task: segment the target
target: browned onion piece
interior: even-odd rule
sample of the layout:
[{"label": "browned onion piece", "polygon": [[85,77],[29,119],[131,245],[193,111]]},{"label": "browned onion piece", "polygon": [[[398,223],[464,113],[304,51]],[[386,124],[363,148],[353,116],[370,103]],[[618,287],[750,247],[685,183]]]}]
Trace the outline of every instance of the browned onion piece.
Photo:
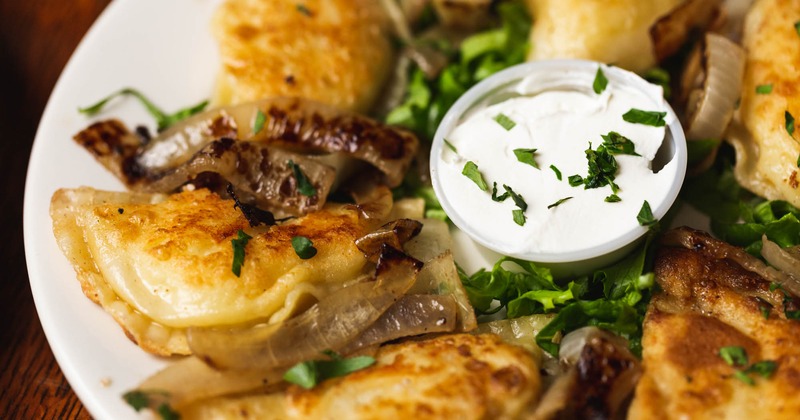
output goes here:
[{"label": "browned onion piece", "polygon": [[786,276],[781,283],[782,287],[796,296],[800,296],[800,246],[783,248],[763,235],[762,238],[762,247],[761,254],[769,264],[782,272]]},{"label": "browned onion piece", "polygon": [[[274,213],[279,217],[290,215],[296,216],[319,210],[324,204],[335,178],[334,169],[317,161],[313,158],[285,151],[260,142],[240,142],[225,138],[210,143],[181,165],[162,174],[148,174],[157,178],[149,183],[138,183],[133,185],[134,189],[152,192],[172,192],[189,181],[200,187],[208,187],[222,194],[220,185],[232,184],[238,198],[245,202]],[[304,195],[298,189],[298,181],[288,161],[297,165],[313,187],[315,194],[311,196]],[[225,182],[218,182],[220,178]]]},{"label": "browned onion piece", "polygon": [[629,350],[626,341],[612,334],[595,327],[585,327],[565,335],[558,357],[571,362],[568,371],[558,378],[543,397],[535,413],[534,418],[617,418],[624,410],[624,404],[634,390],[642,371],[640,362]]},{"label": "browned onion piece", "polygon": [[483,28],[490,22],[489,17],[490,16],[489,9],[492,3],[492,0],[433,0],[433,4],[437,15],[443,24],[448,27],[461,29],[470,31],[474,31]]},{"label": "browned onion piece", "polygon": [[[297,152],[314,154],[331,153],[342,153],[370,163],[384,173],[386,183],[392,187],[399,185],[418,148],[418,139],[408,131],[382,124],[374,120],[351,112],[342,111],[328,105],[301,98],[274,97],[254,102],[211,110],[194,116],[177,124],[148,143],[139,160],[142,165],[148,167],[173,166],[188,158],[187,153],[192,153],[218,136],[213,131],[225,131],[235,128],[239,140],[262,141]],[[265,119],[260,131],[254,132],[255,122],[260,113]],[[218,130],[217,126],[223,126],[226,130]]]},{"label": "browned onion piece", "polygon": [[341,351],[346,355],[363,348],[378,344],[382,344],[399,338],[431,333],[453,332],[456,328],[457,308],[455,300],[452,296],[418,295],[405,295],[391,307],[371,326]]},{"label": "browned onion piece", "polygon": [[[535,314],[517,318],[497,320],[479,324],[474,333],[478,334],[491,333],[500,336],[505,342],[521,346],[533,354],[537,358],[553,358],[549,354],[544,352],[536,345],[535,338],[539,331],[552,321],[556,314]],[[549,368],[549,362],[542,365]],[[554,370],[550,373],[554,374],[558,372]]]},{"label": "browned onion piece", "polygon": [[741,84],[744,72],[744,66],[745,52],[741,47],[724,37],[716,34],[708,33],[705,38],[703,61],[704,77],[702,89],[696,89],[689,93],[686,109],[687,121],[687,139],[693,140],[716,139],[721,139],[731,120],[735,106],[741,91]]},{"label": "browned onion piece", "polygon": [[372,185],[368,182],[364,182],[355,190],[351,192],[359,212],[359,216],[367,225],[371,229],[375,229],[387,220],[392,211],[394,201],[391,190],[383,186],[376,186]]},{"label": "browned onion piece", "polygon": [[409,293],[431,294],[445,296],[451,296],[456,300],[458,313],[456,330],[462,332],[471,331],[477,327],[477,322],[474,311],[459,277],[452,254],[449,249],[438,256],[425,262],[414,286],[410,289]]},{"label": "browned onion piece", "polygon": [[719,16],[722,0],[686,0],[677,6],[668,13],[657,20],[650,28],[650,35],[653,42],[654,53],[659,63],[676,53],[684,46],[690,36],[699,31],[704,32],[715,20]]},{"label": "browned onion piece", "polygon": [[409,219],[399,219],[390,222],[373,232],[367,234],[355,241],[356,245],[370,261],[377,262],[379,256],[384,243],[396,249],[403,249],[403,245],[409,240],[419,234],[422,229],[422,223]]},{"label": "browned onion piece", "polygon": [[[268,390],[273,386],[281,383],[285,369],[249,370],[215,370],[194,356],[190,356],[172,363],[164,369],[149,377],[137,387],[136,391],[163,395],[164,402],[174,409],[178,409],[185,405],[198,400],[257,390]],[[160,407],[155,405],[148,408],[156,410]]]},{"label": "browned onion piece", "polygon": [[213,367],[221,369],[266,369],[289,366],[302,361],[317,358],[325,350],[339,351],[368,328],[412,286],[416,279],[421,263],[387,246],[383,251],[376,270],[376,280],[352,285],[331,294],[301,314],[282,323],[270,325],[261,325],[244,329],[189,328],[187,332],[188,344],[193,353]]},{"label": "browned onion piece", "polygon": [[[163,172],[180,166],[210,142],[223,137],[252,141],[261,141],[299,153],[310,154],[340,153],[369,163],[382,172],[386,183],[393,187],[400,184],[418,149],[418,139],[408,131],[382,124],[369,118],[306,99],[281,97],[275,97],[254,102],[215,109],[198,114],[181,121],[140,147],[133,148],[140,140],[119,122],[107,122],[95,124],[75,135],[75,140],[86,147],[105,164],[113,163],[118,169],[110,168],[117,176],[126,174],[127,165],[149,172]],[[256,125],[256,120],[263,117],[263,124]],[[120,149],[114,146],[123,144],[126,148]]]}]

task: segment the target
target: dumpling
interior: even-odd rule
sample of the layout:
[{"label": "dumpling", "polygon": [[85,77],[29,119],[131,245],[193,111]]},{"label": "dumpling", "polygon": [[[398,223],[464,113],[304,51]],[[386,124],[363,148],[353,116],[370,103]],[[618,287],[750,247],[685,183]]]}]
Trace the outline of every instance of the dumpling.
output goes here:
[{"label": "dumpling", "polygon": [[650,35],[650,26],[684,0],[527,0],[535,20],[531,34],[531,47],[528,60],[564,58],[579,58],[595,60],[638,72],[644,71],[656,65],[656,60]]},{"label": "dumpling", "polygon": [[[794,23],[800,20],[800,2],[785,0],[757,0],[746,16],[743,41],[747,54],[740,109],[734,120],[736,124],[729,138],[736,150],[736,161],[735,174],[738,182],[751,191],[770,200],[782,199],[800,208],[800,133],[790,134],[787,129],[787,112],[795,118],[800,118],[800,44]],[[771,94],[757,94],[756,86],[772,84]]]},{"label": "dumpling", "polygon": [[418,342],[412,341],[382,347],[376,356],[376,365],[341,378],[327,381],[308,391],[295,386],[278,393],[203,401],[180,412],[183,418],[331,419],[339,418],[356,419],[398,418],[433,419],[514,419],[530,413],[535,406],[541,387],[538,362],[526,351],[520,347],[504,343],[497,335],[471,335],[461,334],[442,336]]},{"label": "dumpling", "polygon": [[[131,339],[147,351],[161,355],[189,354],[185,331],[188,326],[210,326],[241,323],[256,320],[277,322],[310,305],[330,292],[358,278],[367,261],[353,241],[372,230],[356,205],[328,205],[323,210],[274,226],[252,228],[234,203],[204,189],[170,195],[99,191],[85,187],[77,189],[61,189],[54,194],[51,205],[54,233],[63,252],[74,266],[85,294],[111,314]],[[245,256],[239,278],[232,271],[234,253],[232,243],[240,230],[252,236],[245,248]],[[312,259],[299,259],[291,243],[295,235],[310,238],[318,252]]]},{"label": "dumpling", "polygon": [[375,100],[390,73],[393,63],[393,52],[389,39],[389,20],[378,0],[228,0],[221,5],[214,16],[213,31],[219,45],[222,62],[215,99],[218,105],[243,103],[271,96],[296,96],[315,100],[345,109],[366,112]]}]

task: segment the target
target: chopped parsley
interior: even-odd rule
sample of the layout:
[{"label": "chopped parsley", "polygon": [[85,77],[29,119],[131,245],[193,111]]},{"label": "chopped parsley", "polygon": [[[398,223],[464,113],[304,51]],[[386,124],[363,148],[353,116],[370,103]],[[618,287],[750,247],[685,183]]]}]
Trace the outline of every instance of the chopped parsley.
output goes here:
[{"label": "chopped parsley", "polygon": [[618,195],[614,194],[607,196],[604,201],[606,202],[613,203],[620,202],[621,200],[621,199]]},{"label": "chopped parsley", "polygon": [[568,182],[571,186],[576,187],[582,185],[583,185],[584,181],[582,177],[579,175],[573,175],[568,177]]},{"label": "chopped parsley", "polygon": [[205,100],[195,105],[181,109],[172,114],[167,114],[137,90],[130,88],[123,88],[90,106],[82,108],[77,108],[79,112],[87,115],[92,116],[100,112],[107,103],[118,96],[133,96],[139,100],[144,106],[150,115],[156,119],[158,131],[162,131],[177,122],[203,111],[210,101]]},{"label": "chopped parsley", "polygon": [[798,21],[794,23],[794,27],[796,32],[797,32],[798,36],[800,36],[800,21]]},{"label": "chopped parsley", "polygon": [[148,392],[137,390],[124,393],[123,398],[127,404],[131,406],[137,412],[147,408],[151,408],[155,407],[155,410],[159,415],[162,420],[178,420],[180,417],[178,413],[174,411],[167,401],[170,396],[164,392]]},{"label": "chopped parsley", "polygon": [[610,154],[623,154],[637,156],[641,156],[635,152],[635,144],[628,138],[616,132],[612,131],[605,135],[600,135],[603,139],[603,145]]},{"label": "chopped parsley", "polygon": [[719,348],[719,356],[730,366],[736,367],[739,366],[746,366],[748,363],[748,358],[746,352],[744,348],[739,346],[727,346]]},{"label": "chopped parsley", "polygon": [[791,113],[787,110],[786,112],[785,110],[785,126],[786,130],[790,136],[793,136],[793,134],[795,130],[795,120]]},{"label": "chopped parsley", "polygon": [[316,190],[300,167],[291,160],[289,160],[287,164],[293,172],[293,174],[297,182],[297,189],[299,193],[306,196],[311,197],[315,196],[317,194],[317,190]]},{"label": "chopped parsley", "polygon": [[296,4],[296,10],[302,14],[306,16],[310,17],[314,14],[303,4],[300,3]]},{"label": "chopped parsley", "polygon": [[444,143],[449,149],[458,154],[458,152],[456,148],[451,142],[446,139],[443,139]]},{"label": "chopped parsley", "polygon": [[507,191],[498,197],[497,192],[497,182],[493,182],[492,195],[491,197],[493,201],[498,202],[502,202],[506,200],[510,195]]},{"label": "chopped parsley", "polygon": [[720,349],[718,354],[729,366],[742,369],[736,371],[732,376],[751,386],[755,385],[755,380],[749,375],[756,374],[768,380],[774,373],[777,368],[777,362],[769,360],[764,360],[753,364],[748,367],[748,357],[744,348],[739,346],[727,346]]},{"label": "chopped parsley", "polygon": [[266,117],[264,113],[259,109],[256,114],[253,124],[253,134],[258,134],[263,128],[266,121]]},{"label": "chopped parsley", "polygon": [[516,123],[510,118],[504,114],[502,113],[498,113],[493,119],[501,126],[507,131],[509,131],[515,127]]},{"label": "chopped parsley", "polygon": [[519,162],[527,164],[534,167],[534,168],[539,169],[539,167],[534,158],[534,153],[538,150],[531,147],[531,149],[520,148],[518,149],[514,149],[513,152]]},{"label": "chopped parsley", "polygon": [[462,174],[471,180],[483,191],[488,191],[488,186],[485,181],[482,175],[478,169],[478,167],[475,163],[471,161],[467,161],[462,171]]},{"label": "chopped parsley", "polygon": [[238,230],[237,234],[238,238],[231,240],[232,244],[233,252],[232,272],[238,277],[239,277],[241,273],[241,269],[243,265],[245,256],[245,248],[247,244],[252,237],[246,233],[242,230]]},{"label": "chopped parsley", "polygon": [[555,166],[554,165],[550,165],[550,170],[551,168],[554,172],[558,180],[561,181],[562,179],[562,174],[560,170]]},{"label": "chopped parsley", "polygon": [[764,305],[759,307],[762,315],[764,318],[765,319],[769,319],[770,314],[771,310],[770,306]]},{"label": "chopped parsley", "polygon": [[658,224],[658,220],[653,216],[651,208],[647,200],[644,200],[643,204],[637,216],[637,220],[641,226],[652,227]]},{"label": "chopped parsley", "polygon": [[773,89],[773,85],[770,83],[771,84],[767,84],[757,85],[755,90],[757,94],[768,94],[772,93]]},{"label": "chopped parsley", "polygon": [[295,384],[309,390],[326,379],[344,376],[351,373],[368,367],[375,364],[376,360],[368,356],[361,356],[350,358],[344,358],[337,355],[330,360],[318,360],[302,362],[295,365],[286,372],[283,377],[287,382]]},{"label": "chopped parsley", "polygon": [[550,209],[556,207],[565,202],[573,198],[573,197],[569,196],[571,197],[567,197],[560,199],[553,203],[547,206],[549,207],[546,208]]},{"label": "chopped parsley", "polygon": [[775,361],[767,360],[763,360],[752,365],[744,371],[747,373],[755,373],[767,379],[771,377],[774,372],[777,368],[777,364]]},{"label": "chopped parsley", "polygon": [[514,222],[520,226],[524,226],[526,222],[526,216],[524,215],[524,211],[519,209],[512,210],[512,214]]},{"label": "chopped parsley", "polygon": [[627,122],[652,126],[657,127],[662,127],[666,125],[665,117],[667,112],[648,111],[632,108],[623,115],[623,119]]},{"label": "chopped parsley", "polygon": [[605,146],[601,145],[595,150],[592,149],[591,143],[589,143],[589,148],[585,151],[588,164],[588,174],[583,181],[586,189],[599,188],[608,185],[611,187],[613,193],[617,193],[619,188],[614,182],[615,177],[618,167],[616,160],[612,154],[608,150]]},{"label": "chopped parsley", "polygon": [[313,257],[317,254],[317,249],[313,246],[313,242],[308,238],[304,236],[294,236],[291,241],[294,250],[298,256],[302,259],[309,259]]},{"label": "chopped parsley", "polygon": [[516,193],[507,185],[503,184],[503,186],[506,191],[520,210],[525,211],[528,206],[524,200],[522,196]]},{"label": "chopped parsley", "polygon": [[608,80],[604,74],[601,67],[599,65],[593,83],[593,89],[596,94],[601,94],[606,88],[608,84]]}]

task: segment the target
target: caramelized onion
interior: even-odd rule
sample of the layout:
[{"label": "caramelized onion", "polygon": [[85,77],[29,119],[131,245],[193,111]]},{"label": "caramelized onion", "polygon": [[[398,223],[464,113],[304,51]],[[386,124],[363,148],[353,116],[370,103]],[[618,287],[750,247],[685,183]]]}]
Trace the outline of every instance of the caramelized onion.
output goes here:
[{"label": "caramelized onion", "polygon": [[456,331],[467,332],[473,330],[478,324],[471,304],[458,274],[452,254],[448,250],[433,259],[426,261],[419,274],[416,282],[409,293],[424,293],[442,296],[451,296],[455,299],[457,306]]},{"label": "caramelized onion", "polygon": [[360,238],[356,239],[355,243],[359,250],[363,252],[367,259],[373,262],[377,262],[381,250],[384,244],[392,247],[396,249],[402,249],[404,244],[419,233],[422,229],[422,223],[409,219],[399,219],[388,223],[377,230],[367,234]]},{"label": "caramelized onion", "polygon": [[650,35],[653,42],[653,48],[657,61],[661,62],[678,52],[686,43],[690,36],[699,31],[704,32],[720,14],[721,0],[686,0],[677,6],[668,13],[657,20],[650,29]]},{"label": "caramelized onion", "polygon": [[[174,191],[189,181],[193,181],[197,187],[208,187],[222,194],[221,185],[234,185],[235,194],[243,201],[274,212],[280,217],[291,215],[295,216],[318,210],[322,207],[334,181],[336,175],[334,169],[320,162],[314,158],[285,151],[260,142],[239,142],[226,138],[212,142],[198,152],[188,161],[174,169],[158,175],[156,181],[141,184],[141,190],[152,192]],[[293,169],[288,165],[290,161],[297,165],[313,187],[315,193],[309,197],[301,193]]]},{"label": "caramelized onion", "polygon": [[[149,377],[137,387],[136,391],[147,393],[157,393],[163,395],[170,407],[176,409],[198,400],[258,390],[267,390],[281,382],[285,369],[249,370],[218,370],[212,368],[196,357],[191,356],[172,363],[164,369]],[[158,406],[154,406],[150,409],[158,410]]]},{"label": "caramelized onion", "polygon": [[368,328],[411,287],[416,279],[421,263],[389,247],[385,247],[375,272],[377,280],[351,285],[331,294],[301,314],[282,323],[270,325],[264,325],[243,329],[190,328],[187,332],[189,346],[193,353],[213,367],[221,369],[266,369],[289,366],[299,362],[316,358],[325,350],[339,351]]},{"label": "caramelized onion", "polygon": [[692,88],[688,95],[686,108],[687,124],[687,138],[691,140],[721,139],[732,118],[735,106],[741,91],[741,84],[744,72],[744,63],[745,53],[741,47],[724,37],[716,34],[706,34],[703,50],[703,77],[702,88]]},{"label": "caramelized onion", "polygon": [[484,27],[489,23],[491,0],[433,0],[433,4],[437,15],[442,23],[446,26],[452,28],[456,28],[469,31],[475,31]]},{"label": "caramelized onion", "polygon": [[559,356],[568,366],[567,372],[560,376],[544,396],[536,410],[534,418],[617,418],[625,410],[625,403],[634,390],[642,371],[640,362],[629,350],[626,341],[613,334],[595,327],[584,327],[566,335],[562,341]]},{"label": "caramelized onion", "polygon": [[211,110],[192,116],[171,127],[145,144],[119,122],[105,122],[94,124],[74,137],[77,142],[91,151],[98,159],[128,186],[142,179],[150,181],[158,174],[173,170],[191,159],[199,151],[211,142],[223,137],[264,143],[296,153],[311,154],[326,154],[339,153],[367,162],[382,172],[385,183],[393,187],[400,184],[417,151],[418,141],[414,135],[404,130],[388,126],[363,116],[309,100],[296,98],[275,97],[255,102]]},{"label": "caramelized onion", "polygon": [[371,326],[342,350],[342,354],[346,355],[363,348],[378,344],[382,344],[399,338],[431,333],[453,332],[456,328],[457,308],[455,300],[452,296],[418,295],[405,295],[391,307]]},{"label": "caramelized onion", "polygon": [[555,314],[535,314],[518,318],[497,320],[479,324],[475,332],[476,334],[487,333],[491,333],[500,336],[505,342],[518,345],[526,349],[537,356],[545,355],[550,356],[544,352],[536,345],[535,338],[538,333],[555,317]]},{"label": "caramelized onion", "polygon": [[784,274],[779,283],[786,290],[796,296],[800,296],[800,246],[783,248],[763,235],[762,238],[762,247],[761,254],[768,263]]}]

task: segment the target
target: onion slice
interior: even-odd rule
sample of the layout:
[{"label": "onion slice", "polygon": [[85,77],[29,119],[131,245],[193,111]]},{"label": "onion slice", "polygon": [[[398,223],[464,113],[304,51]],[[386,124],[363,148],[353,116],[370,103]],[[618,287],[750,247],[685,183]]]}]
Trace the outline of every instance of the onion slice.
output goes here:
[{"label": "onion slice", "polygon": [[704,53],[704,80],[702,89],[696,89],[689,93],[686,109],[687,121],[687,138],[691,140],[721,139],[732,118],[736,103],[740,95],[745,62],[745,52],[741,47],[721,35],[710,33],[705,36]]},{"label": "onion slice", "polygon": [[390,247],[385,246],[376,270],[376,280],[352,285],[331,294],[298,316],[280,324],[262,325],[244,329],[189,328],[187,332],[188,344],[193,353],[210,365],[219,369],[266,369],[289,366],[299,362],[316,358],[325,350],[339,351],[368,328],[412,286],[416,279],[421,263]]},{"label": "onion slice", "polygon": [[768,263],[785,274],[780,283],[783,288],[796,296],[800,296],[800,246],[796,246],[787,248],[783,248],[763,235],[762,238],[762,247],[761,254]]},{"label": "onion slice", "polygon": [[190,356],[173,363],[145,380],[134,391],[160,396],[151,400],[151,409],[158,410],[160,404],[165,403],[174,409],[178,409],[198,400],[258,390],[266,391],[281,383],[285,369],[249,370],[216,370],[209,366],[197,357]]},{"label": "onion slice", "polygon": [[366,347],[385,343],[400,338],[432,333],[452,332],[456,329],[457,307],[455,299],[451,296],[419,295],[405,295],[391,307],[371,326],[342,350],[342,354],[347,355]]},{"label": "onion slice", "polygon": [[554,384],[543,397],[535,413],[534,418],[618,418],[624,411],[625,403],[633,392],[643,370],[638,359],[631,353],[625,340],[613,334],[595,327],[584,327],[566,335],[562,341],[559,356],[569,367],[566,373],[559,377]]},{"label": "onion slice", "polygon": [[422,223],[415,220],[407,219],[399,219],[390,222],[373,232],[368,233],[355,241],[356,246],[363,252],[367,259],[373,262],[377,262],[381,250],[384,244],[388,245],[396,249],[402,249],[404,244],[412,238],[419,234],[423,227]]},{"label": "onion slice", "polygon": [[722,0],[686,0],[677,6],[668,13],[657,20],[650,28],[650,35],[653,42],[653,48],[657,61],[661,62],[678,52],[684,46],[691,35],[699,30],[704,32],[720,15]]}]

